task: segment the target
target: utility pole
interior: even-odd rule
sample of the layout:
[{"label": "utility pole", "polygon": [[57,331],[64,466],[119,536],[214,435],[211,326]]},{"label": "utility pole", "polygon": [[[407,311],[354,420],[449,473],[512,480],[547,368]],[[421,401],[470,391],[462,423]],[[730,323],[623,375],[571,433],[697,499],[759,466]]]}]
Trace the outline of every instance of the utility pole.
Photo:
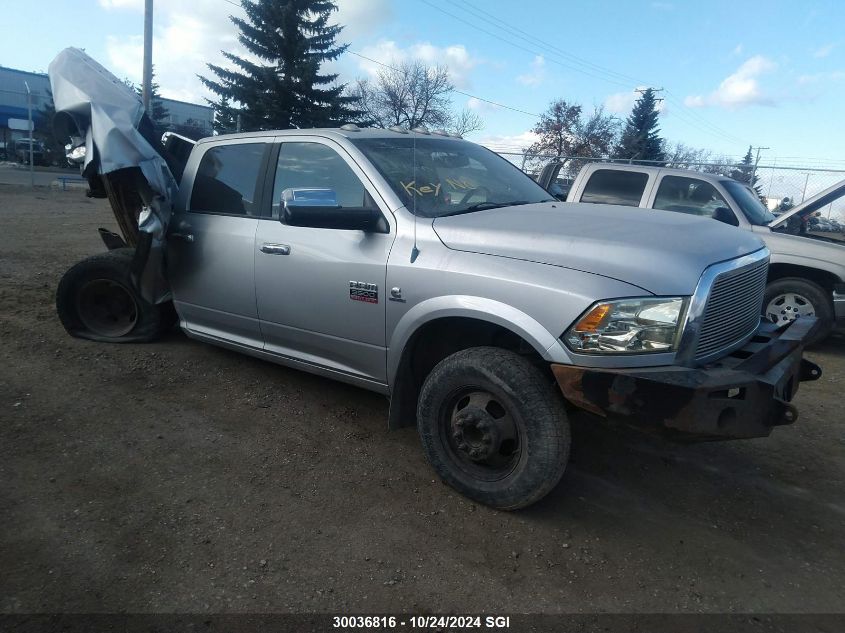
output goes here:
[{"label": "utility pole", "polygon": [[28,121],[29,131],[29,165],[31,186],[34,190],[34,146],[34,128],[32,114],[32,94],[28,82],[24,82],[27,94]]},{"label": "utility pole", "polygon": [[811,173],[807,172],[806,175],[804,187],[802,192],[802,196],[801,200],[802,204],[804,202],[810,174]]},{"label": "utility pole", "polygon": [[143,79],[142,80],[142,99],[144,107],[148,114],[151,112],[152,71],[153,19],[153,0],[145,0],[144,27]]},{"label": "utility pole", "polygon": [[[636,89],[633,91],[643,95],[647,90],[651,90],[653,94],[654,93],[659,93],[665,90],[662,86],[661,88],[648,88]],[[662,98],[655,98],[655,103],[659,103],[665,100]]]},{"label": "utility pole", "polygon": [[763,150],[767,150],[772,149],[769,147],[757,147],[751,149],[756,149],[756,158],[752,172],[751,183],[753,183],[756,176],[756,173],[760,159],[760,152]]}]

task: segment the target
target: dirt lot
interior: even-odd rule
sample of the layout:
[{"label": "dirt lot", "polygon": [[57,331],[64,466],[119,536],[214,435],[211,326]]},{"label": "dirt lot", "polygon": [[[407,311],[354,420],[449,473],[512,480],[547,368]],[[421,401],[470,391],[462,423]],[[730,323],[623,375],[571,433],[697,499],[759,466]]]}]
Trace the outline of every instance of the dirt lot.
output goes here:
[{"label": "dirt lot", "polygon": [[95,227],[114,225],[105,202],[85,199],[82,192],[0,188],[0,612],[288,612],[292,611],[415,612],[839,612],[845,608],[845,454],[842,389],[845,376],[845,338],[838,336],[810,355],[826,372],[821,382],[804,384],[796,402],[802,414],[796,426],[778,429],[768,439],[683,447],[604,427],[587,418],[574,420],[574,457],[559,488],[530,510],[507,515],[470,503],[436,480],[425,462],[414,429],[387,433],[387,400],[367,392],[188,340],[179,331],[152,345],[104,345],[68,338],[55,317],[53,298],[60,275],[75,261],[103,249]]}]

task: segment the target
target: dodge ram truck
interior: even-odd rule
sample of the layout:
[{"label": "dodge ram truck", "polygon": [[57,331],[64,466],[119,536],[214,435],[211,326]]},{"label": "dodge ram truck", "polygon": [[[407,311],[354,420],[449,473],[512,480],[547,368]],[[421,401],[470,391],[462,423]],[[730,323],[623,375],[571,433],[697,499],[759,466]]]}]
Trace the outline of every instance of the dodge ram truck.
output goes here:
[{"label": "dodge ram truck", "polygon": [[820,368],[803,358],[803,340],[812,333],[814,319],[761,324],[760,313],[770,254],[758,237],[717,222],[666,212],[649,215],[605,205],[562,205],[509,162],[485,148],[440,131],[357,128],[266,131],[209,137],[176,152],[149,136],[143,114],[120,83],[79,50],[62,53],[49,68],[57,110],[66,114],[70,153],[80,162],[94,194],[109,197],[123,235],[102,231],[108,251],[73,265],[59,283],[56,308],[70,335],[111,342],[152,340],[177,320],[191,338],[373,390],[390,398],[389,428],[416,426],[428,461],[441,479],[469,498],[500,509],[515,510],[539,500],[558,484],[567,464],[570,445],[569,413],[576,409],[687,441],[759,437],[798,418],[792,399],[801,381],[818,379]]}]

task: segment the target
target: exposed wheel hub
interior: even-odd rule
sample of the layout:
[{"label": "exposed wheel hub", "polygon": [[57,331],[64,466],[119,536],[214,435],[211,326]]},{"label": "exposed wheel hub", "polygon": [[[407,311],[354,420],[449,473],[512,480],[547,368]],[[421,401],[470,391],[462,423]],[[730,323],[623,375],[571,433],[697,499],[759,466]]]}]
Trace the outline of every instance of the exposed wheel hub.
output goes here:
[{"label": "exposed wheel hub", "polygon": [[83,324],[92,332],[98,335],[108,337],[119,337],[127,334],[133,330],[138,320],[138,309],[134,299],[128,290],[117,282],[107,279],[96,279],[88,282],[80,289],[77,298],[77,313]]},{"label": "exposed wheel hub", "polygon": [[488,460],[499,452],[502,436],[493,417],[483,409],[475,406],[467,406],[454,416],[454,428],[453,437],[459,450],[465,453],[474,461],[482,462]]},{"label": "exposed wheel hub", "polygon": [[519,458],[519,434],[513,417],[496,396],[489,392],[477,390],[468,390],[456,397],[446,422],[449,442],[457,459],[489,473],[507,473]]}]

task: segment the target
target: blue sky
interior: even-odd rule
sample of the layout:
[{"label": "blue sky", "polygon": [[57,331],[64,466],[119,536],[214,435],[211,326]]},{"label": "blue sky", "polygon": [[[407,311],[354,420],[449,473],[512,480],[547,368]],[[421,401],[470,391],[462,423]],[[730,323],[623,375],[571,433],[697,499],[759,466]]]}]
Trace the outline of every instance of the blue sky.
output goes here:
[{"label": "blue sky", "polygon": [[[628,113],[638,87],[648,85],[666,88],[661,127],[666,138],[734,157],[744,154],[749,145],[771,147],[763,153],[763,163],[845,166],[845,134],[840,118],[845,100],[845,3],[833,1],[775,2],[590,1],[517,3],[498,0],[339,0],[338,22],[347,25],[342,39],[352,50],[386,63],[413,57],[448,65],[456,86],[462,91],[530,113],[542,112],[553,98],[565,98],[588,106],[603,105],[623,118]],[[65,46],[81,46],[119,76],[139,80],[143,0],[44,0],[15,4],[14,11],[4,10],[5,36],[0,39],[0,65],[44,71],[55,53]],[[157,0],[154,59],[163,95],[197,101],[206,95],[194,74],[204,72],[204,62],[220,62],[220,48],[237,51],[236,32],[226,17],[241,10],[222,0]],[[456,94],[455,105],[473,107],[485,121],[485,129],[472,137],[503,149],[525,146],[535,118]],[[348,53],[334,67],[346,81],[370,75],[378,66]]]}]

